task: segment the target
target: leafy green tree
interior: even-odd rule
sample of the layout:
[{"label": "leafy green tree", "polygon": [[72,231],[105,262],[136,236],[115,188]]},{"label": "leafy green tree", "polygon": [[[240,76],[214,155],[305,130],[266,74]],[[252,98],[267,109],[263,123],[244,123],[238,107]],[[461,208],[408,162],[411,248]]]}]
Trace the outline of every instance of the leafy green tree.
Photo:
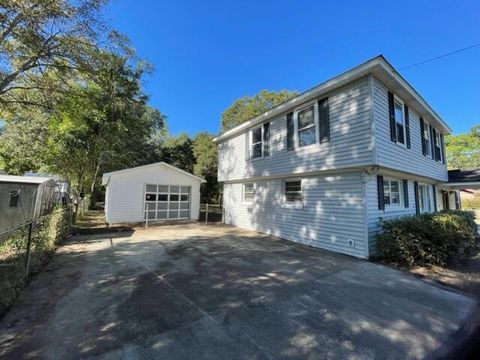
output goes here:
[{"label": "leafy green tree", "polygon": [[298,92],[284,90],[277,92],[263,90],[253,96],[246,96],[237,100],[228,108],[223,112],[221,120],[221,132],[224,132],[237,126],[261,114],[286,101],[298,95]]},{"label": "leafy green tree", "polygon": [[203,178],[207,181],[201,187],[201,203],[218,203],[221,201],[220,196],[220,186],[219,186],[217,173],[218,169],[218,149],[217,144],[213,142],[214,136],[207,132],[202,132],[197,134],[193,140],[193,151],[196,161],[194,168],[194,174]]},{"label": "leafy green tree", "polygon": [[195,162],[195,157],[193,151],[192,140],[186,133],[182,133],[175,137],[171,136],[167,138],[160,150],[161,154],[160,156],[162,161],[188,172],[193,173],[194,166]]},{"label": "leafy green tree", "polygon": [[467,133],[456,135],[450,135],[445,138],[446,147],[447,163],[450,169],[468,168],[475,167],[480,167],[480,125],[476,125]]},{"label": "leafy green tree", "polygon": [[52,101],[69,89],[68,81],[79,72],[83,74],[93,74],[95,71],[93,59],[102,41],[106,42],[111,52],[127,52],[126,39],[108,28],[102,20],[101,9],[108,0],[1,0],[0,5],[0,74],[0,115],[5,118],[3,112],[11,106],[29,106],[52,107]]}]

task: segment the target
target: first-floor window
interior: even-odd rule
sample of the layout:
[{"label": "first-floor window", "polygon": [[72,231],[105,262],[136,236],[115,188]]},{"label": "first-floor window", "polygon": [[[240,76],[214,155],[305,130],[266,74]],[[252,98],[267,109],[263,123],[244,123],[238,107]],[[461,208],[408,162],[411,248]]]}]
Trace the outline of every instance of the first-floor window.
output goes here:
[{"label": "first-floor window", "polygon": [[384,204],[391,207],[400,206],[401,204],[401,200],[400,181],[395,179],[385,179],[384,182]]},{"label": "first-floor window", "polygon": [[285,181],[285,201],[290,203],[294,203],[301,202],[302,200],[302,184],[301,180],[288,180],[290,181]]},{"label": "first-floor window", "polygon": [[254,184],[252,183],[248,183],[243,185],[243,198],[244,202],[253,202],[254,198]]},{"label": "first-floor window", "polygon": [[431,185],[425,184],[419,184],[418,188],[419,190],[419,204],[420,212],[423,213],[428,212],[432,212],[432,207],[433,209],[432,202],[433,199],[432,194],[432,189]]}]

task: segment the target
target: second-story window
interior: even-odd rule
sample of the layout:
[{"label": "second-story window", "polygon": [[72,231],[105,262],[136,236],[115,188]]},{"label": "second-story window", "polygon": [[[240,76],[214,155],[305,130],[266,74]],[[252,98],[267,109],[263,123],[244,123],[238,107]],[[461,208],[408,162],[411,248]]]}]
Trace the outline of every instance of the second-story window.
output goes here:
[{"label": "second-story window", "polygon": [[313,105],[305,109],[301,110],[297,113],[297,123],[298,143],[299,147],[311,145],[316,143],[316,133],[315,108]]},{"label": "second-story window", "polygon": [[430,150],[431,152],[431,144],[430,131],[428,123],[425,121],[424,120],[423,132],[422,137],[423,135],[424,147],[424,151],[426,156],[427,156],[431,155]]},{"label": "second-story window", "polygon": [[258,127],[258,128],[252,130],[251,133],[251,157],[254,158],[258,158],[262,157],[262,127]]},{"label": "second-story window", "polygon": [[250,131],[250,158],[252,159],[265,157],[270,155],[270,123],[268,122]]},{"label": "second-story window", "polygon": [[395,125],[396,127],[396,139],[397,143],[405,144],[405,118],[404,113],[403,104],[399,99],[395,97],[394,104]]},{"label": "second-story window", "polygon": [[441,144],[442,146],[441,139],[441,135],[437,130],[435,133],[435,142],[434,140],[435,148],[435,159],[438,161],[442,161],[442,153]]}]

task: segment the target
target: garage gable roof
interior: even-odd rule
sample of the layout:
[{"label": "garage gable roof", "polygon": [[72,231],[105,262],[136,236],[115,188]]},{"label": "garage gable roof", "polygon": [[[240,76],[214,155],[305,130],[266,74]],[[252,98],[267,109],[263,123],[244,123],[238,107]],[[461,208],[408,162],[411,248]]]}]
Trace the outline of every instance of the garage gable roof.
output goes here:
[{"label": "garage gable roof", "polygon": [[124,169],[103,174],[102,179],[102,185],[106,185],[108,183],[108,179],[113,175],[116,175],[124,173],[133,172],[142,169],[159,166],[164,166],[167,168],[178,172],[193,178],[197,180],[202,183],[206,183],[206,180],[200,177],[194,175],[188,172],[173,166],[165,162],[159,162],[146,165],[130,168]]}]

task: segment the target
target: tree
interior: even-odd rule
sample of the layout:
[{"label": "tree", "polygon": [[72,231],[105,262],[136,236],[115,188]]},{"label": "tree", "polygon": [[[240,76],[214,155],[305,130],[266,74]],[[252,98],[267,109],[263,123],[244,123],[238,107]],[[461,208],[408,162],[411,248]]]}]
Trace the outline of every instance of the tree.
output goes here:
[{"label": "tree", "polygon": [[213,142],[214,136],[205,131],[197,134],[193,140],[193,151],[196,161],[194,168],[194,174],[203,178],[207,181],[201,187],[201,202],[206,203],[220,203],[220,187],[218,183],[218,178],[217,174],[218,168],[218,149],[217,144]]},{"label": "tree", "polygon": [[[28,106],[51,106],[52,99],[69,88],[65,85],[75,72],[94,73],[92,54],[100,48],[100,42],[109,32],[99,15],[101,7],[105,4],[105,0],[0,0],[0,71],[0,110],[5,111],[8,107],[17,105]],[[126,51],[125,39],[114,32],[110,32],[108,44],[117,44]]]},{"label": "tree", "polygon": [[476,125],[467,133],[456,135],[450,135],[445,138],[447,161],[449,169],[469,168],[474,167],[480,167],[480,125]]},{"label": "tree", "polygon": [[263,90],[253,96],[246,96],[237,100],[228,108],[222,113],[221,124],[221,132],[224,132],[237,126],[255,117],[292,98],[298,95],[298,93],[293,91],[283,90],[278,92],[274,92]]},{"label": "tree", "polygon": [[171,165],[179,168],[185,171],[192,173],[194,168],[195,161],[195,157],[193,151],[192,144],[192,140],[186,133],[182,133],[176,137],[168,137],[163,145],[160,150],[161,154],[161,160]]}]

